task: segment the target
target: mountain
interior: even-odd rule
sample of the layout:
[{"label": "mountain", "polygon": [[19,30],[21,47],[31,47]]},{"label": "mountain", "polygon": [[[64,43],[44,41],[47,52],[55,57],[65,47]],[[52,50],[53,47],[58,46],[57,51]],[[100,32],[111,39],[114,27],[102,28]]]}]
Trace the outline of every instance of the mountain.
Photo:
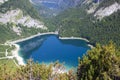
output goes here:
[{"label": "mountain", "polygon": [[42,23],[41,17],[40,17],[38,12],[29,1],[30,0],[10,0],[3,2],[0,6],[0,31],[1,29],[0,34],[1,40],[0,38],[0,43],[4,43],[6,41],[11,39],[15,39],[28,36],[42,32],[46,32],[48,30],[46,26],[45,26],[43,21]]},{"label": "mountain", "polygon": [[[120,28],[119,30],[120,5],[120,1],[118,0],[73,0],[31,0],[18,0],[20,1],[12,0],[7,0],[9,1],[2,2],[2,3],[0,6],[0,20],[1,24],[0,24],[3,29],[3,25],[10,28],[8,32],[12,32],[16,34],[17,35],[24,37],[30,35],[35,34],[39,32],[54,31],[58,30],[60,36],[71,37],[71,36],[82,37],[89,39],[92,44],[94,44],[97,42],[104,44],[111,40],[112,40],[118,44],[116,45],[120,45],[119,38]],[[39,14],[39,10],[45,17],[48,16],[55,15],[54,17],[48,18],[47,19],[42,17]],[[4,41],[6,40],[1,40],[1,42]],[[52,9],[53,11],[50,10]],[[57,16],[56,14],[57,12]]]},{"label": "mountain", "polygon": [[77,7],[71,8],[66,10],[62,12],[53,19],[52,23],[57,26],[57,27],[59,31],[60,36],[65,36],[72,37],[70,36],[83,37],[89,39],[92,44],[98,43],[105,44],[109,41],[111,40],[118,44],[119,46],[120,44],[119,40],[120,38],[120,27],[119,29],[120,23],[119,25],[120,17],[120,1],[118,0],[98,0],[100,1],[92,0],[84,0],[83,2],[77,5]]},{"label": "mountain", "polygon": [[83,0],[31,0],[33,4],[37,7],[41,15],[45,17],[47,16],[47,17],[51,16],[55,16],[60,13],[60,12],[72,7],[74,7]]},{"label": "mountain", "polygon": [[[71,7],[76,5],[76,1],[78,1],[78,0],[32,0],[33,3],[35,3],[35,4],[42,4],[44,6],[48,7],[48,8],[61,8],[61,9],[68,8],[68,7]],[[55,6],[55,7],[54,6]],[[57,7],[56,7],[57,6]]]}]

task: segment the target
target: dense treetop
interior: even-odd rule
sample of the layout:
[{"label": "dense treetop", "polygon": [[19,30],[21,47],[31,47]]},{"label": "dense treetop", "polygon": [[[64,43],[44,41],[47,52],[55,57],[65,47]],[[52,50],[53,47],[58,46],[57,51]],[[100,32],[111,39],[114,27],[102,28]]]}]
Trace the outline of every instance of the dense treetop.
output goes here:
[{"label": "dense treetop", "polygon": [[103,46],[102,46],[99,44],[97,44],[96,48],[94,48],[88,52],[86,56],[82,56],[84,57],[79,61],[78,73],[77,71],[78,76],[78,80],[119,80],[120,78],[120,56],[116,55],[119,53],[114,44],[112,42],[107,45]]},{"label": "dense treetop", "polygon": [[[54,18],[52,23],[58,27],[59,29],[60,36],[69,36],[67,37],[71,36],[82,37],[89,39],[92,44],[93,42],[93,44],[97,42],[102,44],[106,44],[107,42],[111,40],[117,44],[119,47],[120,43],[120,34],[119,36],[120,32],[120,26],[119,28],[120,24],[119,25],[120,21],[120,10],[119,10],[113,14],[107,17],[105,17],[101,20],[99,20],[92,16],[95,14],[87,14],[86,9],[86,7],[79,7],[77,8],[73,8],[65,11]],[[100,4],[103,5],[107,4],[107,2],[103,4],[104,3]]]}]

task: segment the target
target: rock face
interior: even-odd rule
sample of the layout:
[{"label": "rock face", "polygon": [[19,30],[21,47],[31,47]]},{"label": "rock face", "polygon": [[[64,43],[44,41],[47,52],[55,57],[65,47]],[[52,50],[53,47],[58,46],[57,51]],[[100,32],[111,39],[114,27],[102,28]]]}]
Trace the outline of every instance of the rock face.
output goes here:
[{"label": "rock face", "polygon": [[94,13],[96,9],[99,5],[100,4],[93,3],[89,9],[87,11],[88,14]]},{"label": "rock face", "polygon": [[98,6],[99,6],[99,2],[102,0],[83,0],[83,2],[81,2],[82,7],[83,6],[87,6],[86,10],[88,14],[90,14],[94,13]]},{"label": "rock face", "polygon": [[107,7],[103,7],[98,10],[98,11],[93,15],[99,19],[101,19],[105,17],[105,16],[109,16],[115,12],[118,12],[116,11],[120,10],[120,4],[116,2],[111,5]]},{"label": "rock face", "polygon": [[32,27],[44,29],[47,29],[42,22],[39,21],[30,17],[29,15],[23,16],[23,12],[19,9],[14,10],[8,11],[4,14],[1,13],[0,16],[0,22],[4,24],[9,23],[7,22],[17,24],[21,24],[28,27]]},{"label": "rock face", "polygon": [[15,24],[15,26],[11,26],[14,27],[12,29],[17,35],[21,35],[22,31],[21,33],[21,29],[18,25],[17,27],[16,25],[21,24],[24,26],[28,27],[29,28],[33,27],[34,28],[39,28],[44,30],[48,28],[44,26],[44,23],[32,18],[28,15],[23,15],[23,14],[22,10],[18,9],[14,9],[16,10],[7,11],[5,14],[1,13],[0,14],[0,23],[4,24],[11,23]]},{"label": "rock face", "polygon": [[13,26],[12,30],[18,35],[20,36],[22,32],[20,27]]},{"label": "rock face", "polygon": [[103,6],[102,7],[100,6],[101,4],[107,4],[107,2],[105,3],[104,2],[106,1],[104,0],[84,0],[82,4],[83,5],[87,5],[87,6],[86,10],[88,14],[94,14],[92,15],[98,19],[101,19],[107,16],[109,16],[114,13],[118,11],[119,9],[120,11],[120,3],[119,3],[115,1],[112,2],[112,5],[110,2],[110,6],[109,3],[108,1],[108,3],[109,6]]}]

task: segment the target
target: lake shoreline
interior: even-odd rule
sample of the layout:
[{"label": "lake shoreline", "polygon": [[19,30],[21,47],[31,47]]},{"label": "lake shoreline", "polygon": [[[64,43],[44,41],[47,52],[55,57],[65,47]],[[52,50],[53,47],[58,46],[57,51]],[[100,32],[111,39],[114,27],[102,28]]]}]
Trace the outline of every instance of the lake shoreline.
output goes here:
[{"label": "lake shoreline", "polygon": [[91,49],[95,47],[91,44],[90,45],[90,41],[88,39],[80,37],[59,37],[59,39],[64,40],[66,40],[73,39],[78,40],[76,39],[85,41],[89,44],[88,45]]},{"label": "lake shoreline", "polygon": [[59,39],[64,40],[74,39],[83,40],[87,42],[90,42],[88,39],[79,37],[59,37]]},{"label": "lake shoreline", "polygon": [[16,49],[12,51],[12,54],[16,59],[18,63],[18,65],[25,65],[23,58],[19,55],[20,46],[17,44],[11,44],[13,45],[17,48]]},{"label": "lake shoreline", "polygon": [[29,37],[24,38],[13,41],[10,42],[13,43],[17,43],[28,40],[34,38],[38,36],[47,35],[51,34],[52,36],[52,34],[57,35],[59,34],[55,32],[48,32],[46,33],[40,33],[33,35],[32,35]]},{"label": "lake shoreline", "polygon": [[[23,59],[19,54],[20,47],[17,43],[28,40],[34,38],[38,36],[47,35],[53,35],[51,34],[56,35],[60,35],[56,32],[48,32],[46,33],[39,33],[35,35],[33,35],[29,37],[21,39],[15,40],[16,41],[12,41],[9,43],[13,45],[17,48],[14,50],[13,51],[13,55],[17,60],[19,65],[25,65],[24,61],[23,60]],[[59,37],[59,39],[64,40],[74,39],[83,40],[89,43],[90,41],[85,38],[77,37]],[[95,47],[93,45],[89,44],[87,45],[91,48]]]},{"label": "lake shoreline", "polygon": [[13,41],[8,42],[4,43],[6,44],[6,43],[10,45],[14,45],[16,49],[12,51],[12,55],[15,57],[18,62],[18,65],[25,65],[23,58],[19,55],[19,53],[20,47],[17,43],[28,40],[34,38],[38,36],[45,35],[53,34],[58,35],[57,33],[53,32],[48,32],[46,33],[39,33],[35,35],[33,35],[29,37],[24,38]]}]

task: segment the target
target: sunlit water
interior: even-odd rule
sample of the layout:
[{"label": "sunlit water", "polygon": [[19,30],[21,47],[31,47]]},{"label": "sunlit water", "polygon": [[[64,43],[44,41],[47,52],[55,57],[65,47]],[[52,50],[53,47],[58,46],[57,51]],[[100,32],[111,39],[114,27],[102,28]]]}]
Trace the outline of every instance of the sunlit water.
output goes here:
[{"label": "sunlit water", "polygon": [[43,63],[41,62],[48,63],[58,61],[61,63],[64,63],[64,65],[70,68],[75,67],[78,65],[78,57],[82,57],[87,51],[88,49],[89,51],[90,47],[88,47],[87,42],[86,42],[82,40],[69,39],[67,40],[60,40],[58,36],[56,35],[41,35],[43,36],[39,36],[29,40],[18,43],[20,45],[21,49],[19,53],[19,55],[23,58],[25,63],[26,63],[27,60],[31,58],[36,62]]}]

